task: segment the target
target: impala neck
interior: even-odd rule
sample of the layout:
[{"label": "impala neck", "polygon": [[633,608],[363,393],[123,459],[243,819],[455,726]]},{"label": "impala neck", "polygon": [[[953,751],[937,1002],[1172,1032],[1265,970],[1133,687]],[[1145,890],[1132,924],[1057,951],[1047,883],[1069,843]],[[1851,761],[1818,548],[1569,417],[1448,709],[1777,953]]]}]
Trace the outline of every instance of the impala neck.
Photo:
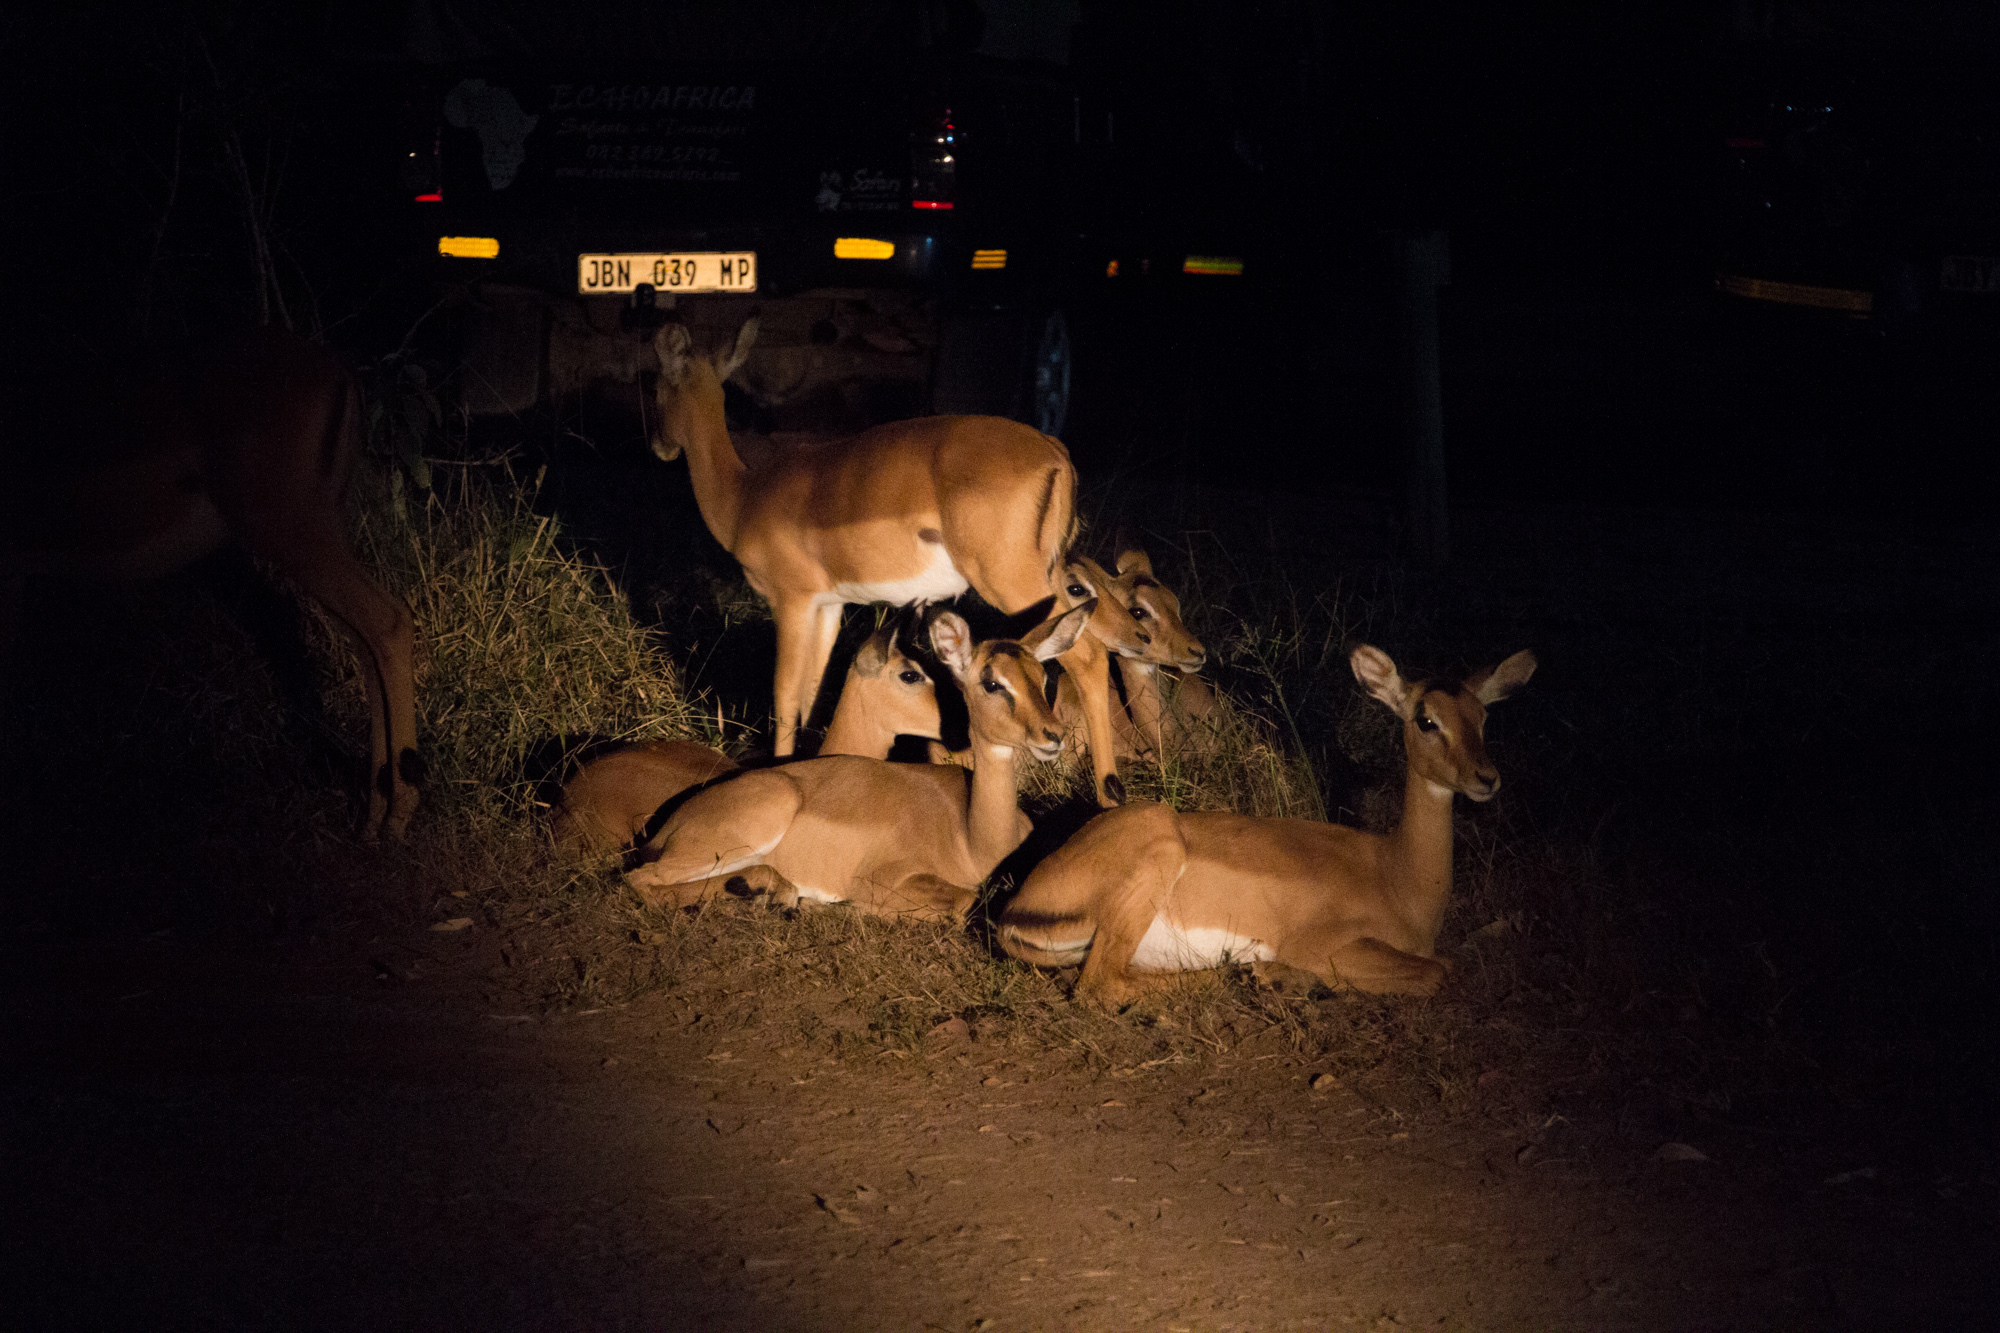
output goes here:
[{"label": "impala neck", "polygon": [[[818,752],[823,755],[845,755],[886,759],[895,742],[895,734],[860,708],[844,708],[837,706]],[[855,691],[855,682],[851,680],[843,688],[841,699],[843,704]]]},{"label": "impala neck", "polygon": [[704,379],[675,394],[667,411],[678,428],[677,438],[682,440],[699,509],[710,532],[725,549],[734,551],[747,471],[728,433],[723,407],[721,384]]},{"label": "impala neck", "polygon": [[969,851],[982,880],[1022,843],[1021,819],[1016,782],[1016,751],[1009,747],[991,745],[975,737],[967,823]]},{"label": "impala neck", "polygon": [[1388,837],[1387,871],[1393,896],[1403,918],[1422,938],[1427,953],[1433,947],[1449,900],[1453,878],[1453,792],[1421,776],[1411,767],[1407,773],[1403,815],[1400,824]]}]

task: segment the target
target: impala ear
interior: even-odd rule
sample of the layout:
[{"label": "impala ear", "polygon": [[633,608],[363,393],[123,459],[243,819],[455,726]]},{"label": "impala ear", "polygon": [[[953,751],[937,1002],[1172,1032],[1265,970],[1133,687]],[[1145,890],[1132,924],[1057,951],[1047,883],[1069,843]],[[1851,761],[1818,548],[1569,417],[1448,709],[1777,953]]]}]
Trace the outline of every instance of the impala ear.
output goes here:
[{"label": "impala ear", "polygon": [[1070,610],[1036,627],[1020,640],[1021,646],[1039,661],[1046,661],[1068,651],[1074,644],[1096,608],[1097,598],[1093,597]]},{"label": "impala ear", "polygon": [[1378,648],[1364,644],[1354,650],[1350,658],[1350,664],[1356,678],[1369,694],[1406,720],[1412,715],[1415,691],[1403,679],[1392,660]]},{"label": "impala ear", "polygon": [[876,630],[859,648],[850,667],[851,673],[866,677],[879,676],[888,665],[892,654],[895,629],[893,625],[884,625]]},{"label": "impala ear", "polygon": [[974,660],[974,640],[969,626],[959,615],[949,611],[942,611],[937,614],[930,631],[931,642],[940,660],[958,677],[964,678],[971,672]]},{"label": "impala ear", "polygon": [[688,370],[692,340],[688,329],[683,323],[667,323],[655,333],[654,345],[663,381],[676,388],[684,383]]},{"label": "impala ear", "polygon": [[1466,681],[1465,686],[1483,705],[1490,705],[1508,697],[1525,685],[1539,664],[1531,650],[1521,650],[1494,666],[1477,673]]},{"label": "impala ear", "polygon": [[719,380],[725,381],[745,363],[758,334],[760,325],[759,317],[751,316],[740,328],[733,344],[718,356],[715,369]]},{"label": "impala ear", "polygon": [[1134,546],[1122,551],[1117,557],[1116,569],[1120,576],[1135,572],[1151,577],[1155,574],[1148,554],[1142,549]]}]

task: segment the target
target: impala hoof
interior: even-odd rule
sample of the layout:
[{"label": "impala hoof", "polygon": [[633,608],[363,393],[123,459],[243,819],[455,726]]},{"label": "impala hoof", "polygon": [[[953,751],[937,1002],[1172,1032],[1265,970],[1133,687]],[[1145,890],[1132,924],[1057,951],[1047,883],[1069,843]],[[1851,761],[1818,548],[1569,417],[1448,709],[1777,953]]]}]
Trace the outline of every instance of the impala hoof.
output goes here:
[{"label": "impala hoof", "polygon": [[625,879],[627,884],[646,905],[656,908],[665,908],[667,898],[666,887],[659,882],[657,876],[649,873],[647,867],[642,866],[627,873]]},{"label": "impala hoof", "polygon": [[726,894],[739,898],[750,898],[758,896],[759,890],[753,888],[745,877],[739,875],[728,878],[723,887]]},{"label": "impala hoof", "polygon": [[1126,802],[1127,792],[1121,777],[1114,773],[1105,777],[1102,784],[1100,804],[1106,808],[1121,806]]},{"label": "impala hoof", "polygon": [[1079,984],[1073,993],[1073,998],[1076,1002],[1091,1004],[1114,1016],[1123,1012],[1137,997],[1137,989],[1127,984],[1101,982],[1095,985]]}]

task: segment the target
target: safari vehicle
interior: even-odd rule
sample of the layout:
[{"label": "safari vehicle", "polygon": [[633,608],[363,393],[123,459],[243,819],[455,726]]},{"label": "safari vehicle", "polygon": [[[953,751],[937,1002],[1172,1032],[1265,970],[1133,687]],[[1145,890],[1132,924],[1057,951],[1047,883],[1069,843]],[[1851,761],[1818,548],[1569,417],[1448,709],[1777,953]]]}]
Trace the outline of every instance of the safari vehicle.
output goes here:
[{"label": "safari vehicle", "polygon": [[2000,103],[1990,69],[2000,49],[2000,18],[1859,0],[1841,4],[1804,0],[1788,5],[1741,3],[1730,55],[1733,104],[1723,127],[1725,182],[1721,197],[1717,283],[1722,299],[1741,306],[1812,311],[1886,330],[2000,327]]},{"label": "safari vehicle", "polygon": [[1065,64],[1074,4],[1015,6],[990,20],[966,0],[846,0],[820,7],[742,0],[553,7],[526,0],[418,0],[405,47],[421,77],[410,101],[404,184],[440,278],[466,293],[459,322],[465,404],[475,413],[505,413],[602,384],[642,385],[653,371],[651,332],[666,320],[733,329],[754,312],[763,331],[736,381],[767,428],[967,411],[1009,415],[1055,435],[1063,429],[1070,396],[1069,289],[1078,268],[1072,186],[1076,107]]}]

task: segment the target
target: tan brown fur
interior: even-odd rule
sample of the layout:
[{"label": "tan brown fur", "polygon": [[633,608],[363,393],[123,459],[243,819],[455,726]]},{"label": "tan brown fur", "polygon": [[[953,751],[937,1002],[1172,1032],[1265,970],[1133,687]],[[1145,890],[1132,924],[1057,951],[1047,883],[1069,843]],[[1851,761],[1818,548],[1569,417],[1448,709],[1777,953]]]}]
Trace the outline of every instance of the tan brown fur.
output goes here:
[{"label": "tan brown fur", "polygon": [[[1163,751],[1163,719],[1168,715],[1154,672],[1164,667],[1193,673],[1205,662],[1206,651],[1182,621],[1178,596],[1155,579],[1150,559],[1142,549],[1132,547],[1120,552],[1115,575],[1087,558],[1073,557],[1067,568],[1072,596],[1082,586],[1102,595],[1090,629],[1116,661],[1105,660],[1107,698],[1116,699],[1108,674],[1115,669],[1122,675],[1128,705],[1110,708],[1116,758],[1157,758]],[[1058,691],[1058,713],[1071,728],[1083,720],[1083,695],[1066,670]]]},{"label": "tan brown fur", "polygon": [[[721,750],[695,742],[675,740],[626,747],[587,762],[565,786],[553,814],[556,837],[573,846],[602,854],[624,849],[647,835],[647,827],[660,807],[684,791],[738,768]],[[820,753],[886,759],[899,735],[937,739],[941,727],[934,683],[896,644],[895,626],[882,626],[860,647],[848,671]]]},{"label": "tan brown fur", "polygon": [[[1003,613],[1016,615],[1054,594],[1062,605],[1062,560],[1074,533],[1075,470],[1062,443],[1018,422],[987,416],[941,416],[884,424],[847,439],[803,441],[777,451],[752,472],[734,446],[724,420],[722,382],[745,362],[757,331],[752,319],[727,347],[697,355],[686,327],[668,324],[656,337],[660,434],[653,447],[665,460],[685,455],[703,520],[718,542],[740,561],[750,585],[770,603],[779,636],[774,684],[775,754],[791,755],[802,719],[809,715],[847,601],[937,602],[958,594],[958,580]],[[1077,677],[1103,805],[1117,804],[1108,678],[1100,644],[1084,637],[1063,663]]]},{"label": "tan brown fur", "polygon": [[745,773],[700,791],[675,811],[642,850],[646,862],[627,877],[642,898],[656,906],[690,906],[720,892],[768,894],[783,906],[808,900],[844,902],[871,913],[961,919],[987,875],[1027,837],[1032,824],[1019,808],[1015,772],[1018,749],[1046,761],[1060,752],[1061,732],[1043,697],[1044,661],[1070,648],[1091,612],[1087,605],[1062,613],[1019,640],[974,644],[969,628],[952,612],[939,613],[932,627],[932,644],[966,695],[973,744],[971,772],[954,765],[907,765],[850,757],[820,758]]},{"label": "tan brown fur", "polygon": [[1532,653],[1520,652],[1451,690],[1405,682],[1385,653],[1363,645],[1350,658],[1355,674],[1369,692],[1403,718],[1406,753],[1405,809],[1400,825],[1385,836],[1320,822],[1220,814],[1182,814],[1160,805],[1136,805],[1101,814],[1038,866],[1000,917],[999,939],[1008,953],[1042,965],[1084,963],[1077,994],[1113,1007],[1133,998],[1142,973],[1216,965],[1224,948],[1241,961],[1267,960],[1365,991],[1431,994],[1447,973],[1434,948],[1452,884],[1452,803],[1455,795],[1489,800],[1500,784],[1482,740],[1487,706],[1524,685],[1536,666]]},{"label": "tan brown fur", "polygon": [[[232,540],[267,562],[325,608],[353,639],[369,704],[371,753],[365,833],[402,835],[418,804],[421,767],[416,748],[413,670],[414,626],[406,604],[382,589],[356,559],[346,534],[344,493],[361,444],[359,392],[353,373],[336,355],[289,334],[265,328],[239,336],[186,370],[140,382],[118,408],[109,409],[111,440],[41,442],[41,447],[59,452],[56,467],[88,449],[93,463],[57,476],[18,530],[7,533],[6,600],[17,598],[31,563],[60,563],[101,578],[158,578]],[[0,606],[0,635],[11,635],[14,611]]]}]

